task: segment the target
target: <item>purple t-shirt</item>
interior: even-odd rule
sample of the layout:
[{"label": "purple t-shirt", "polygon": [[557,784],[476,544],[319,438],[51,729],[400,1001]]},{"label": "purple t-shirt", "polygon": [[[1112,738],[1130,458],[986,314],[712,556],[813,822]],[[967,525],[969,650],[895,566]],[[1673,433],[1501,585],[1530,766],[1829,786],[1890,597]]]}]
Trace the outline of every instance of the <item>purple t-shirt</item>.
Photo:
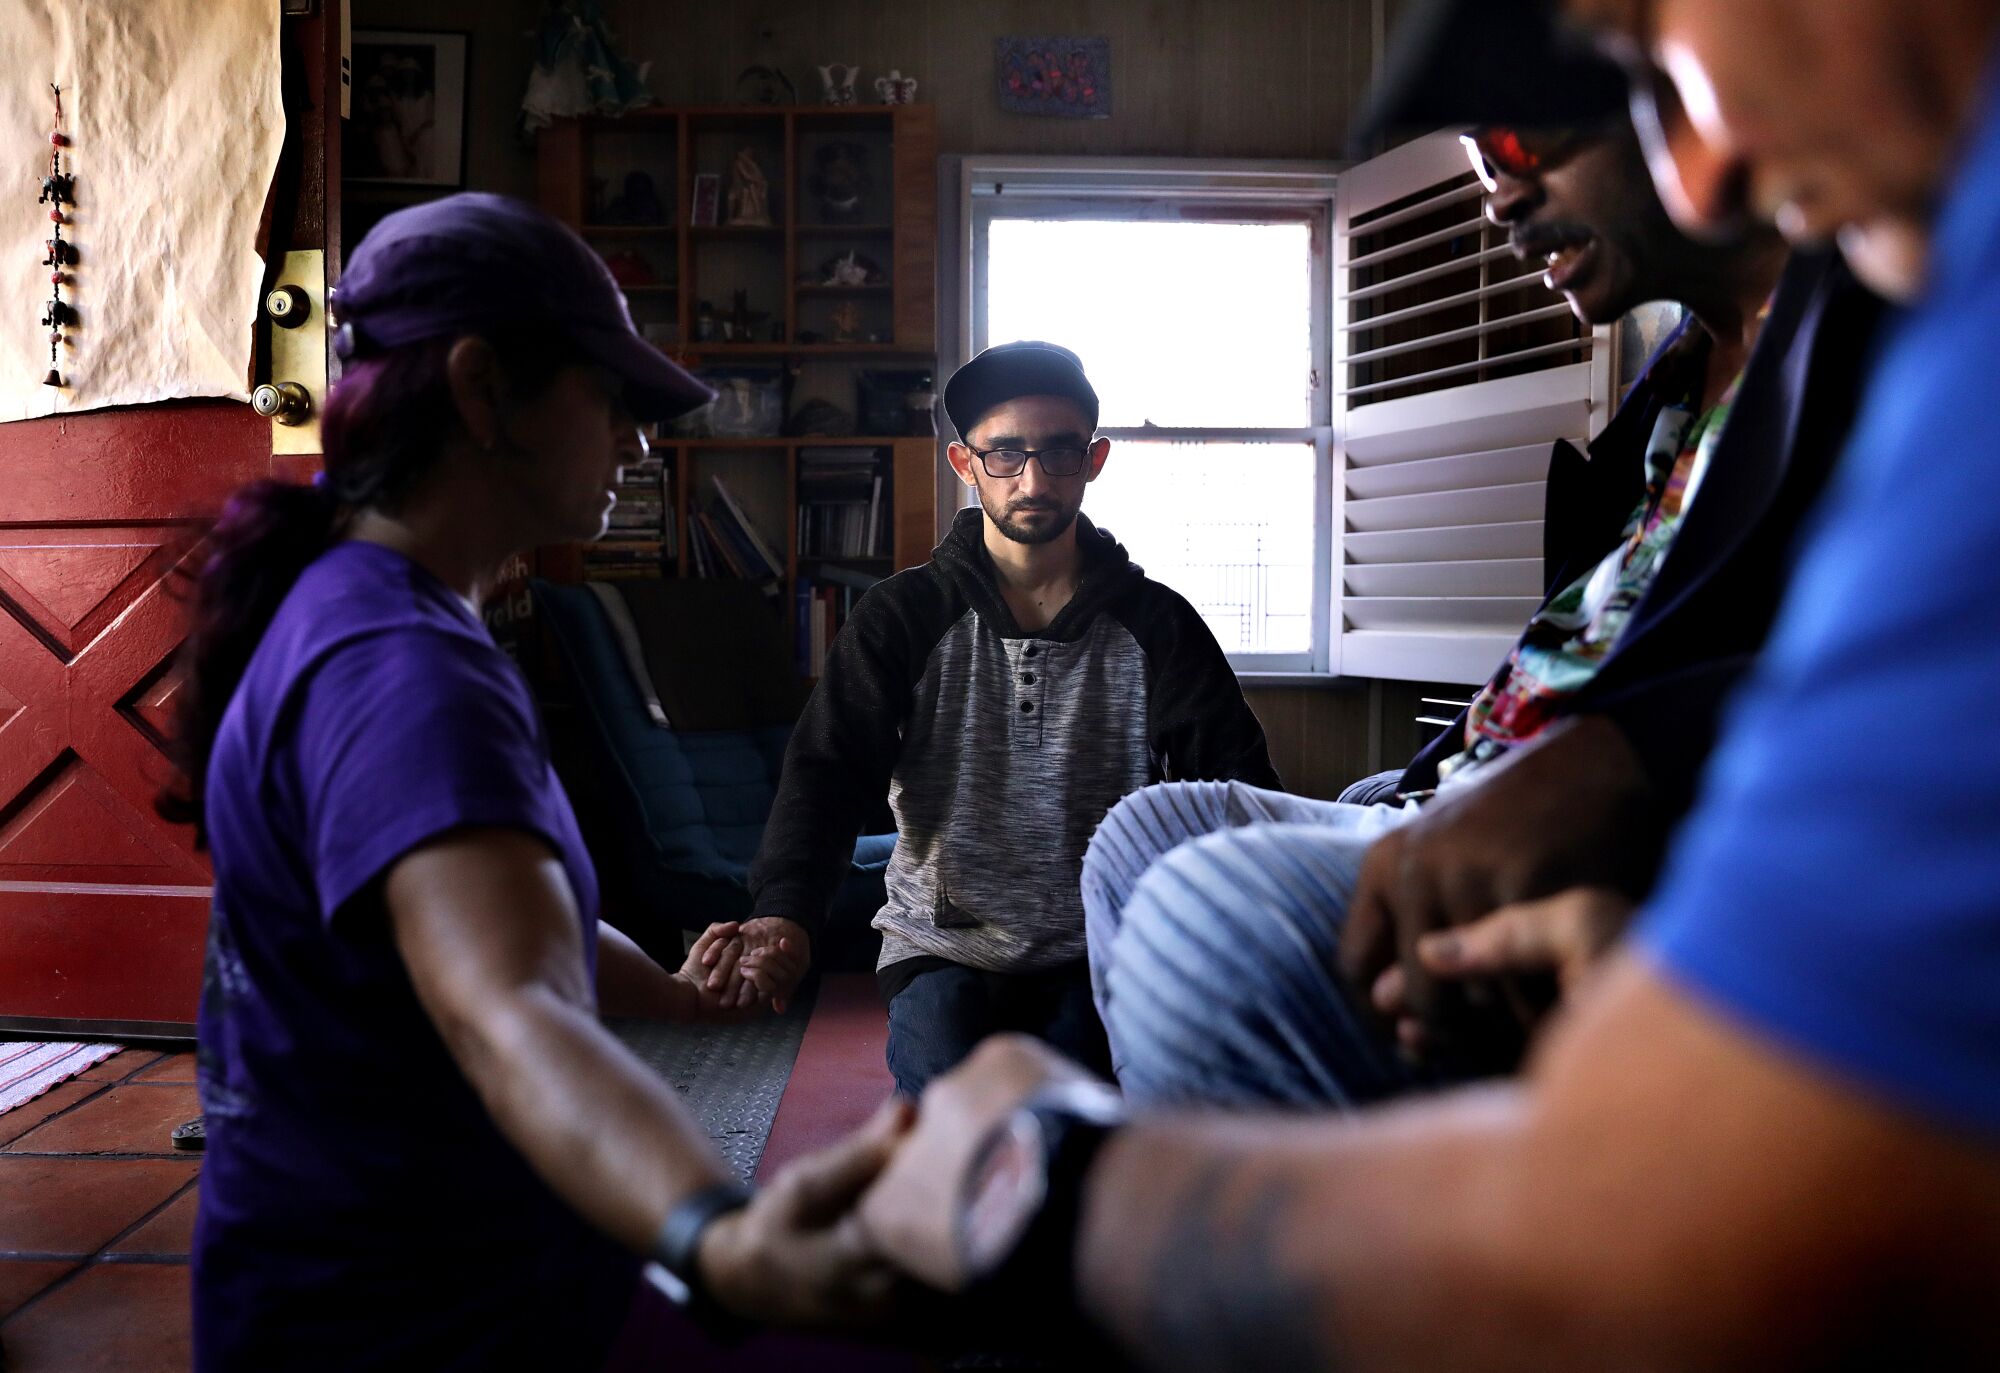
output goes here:
[{"label": "purple t-shirt", "polygon": [[633,1293],[640,1262],[588,1227],[542,1181],[497,1130],[418,1002],[389,930],[381,879],[401,856],[456,827],[499,826],[540,835],[561,858],[582,915],[585,956],[595,966],[598,887],[570,807],[555,777],[526,684],[468,607],[429,573],[390,549],[349,541],[314,562],[287,597],[226,710],[209,767],[206,804],[216,880],[199,1025],[199,1077],[208,1138],[194,1251],[196,1365],[201,1369],[588,1367],[610,1341]]}]

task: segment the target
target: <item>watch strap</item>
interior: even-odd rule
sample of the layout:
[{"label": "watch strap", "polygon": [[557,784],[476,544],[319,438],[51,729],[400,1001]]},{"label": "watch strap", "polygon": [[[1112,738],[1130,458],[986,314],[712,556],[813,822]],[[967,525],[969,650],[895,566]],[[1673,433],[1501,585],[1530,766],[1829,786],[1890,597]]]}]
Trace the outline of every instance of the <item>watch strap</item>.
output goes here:
[{"label": "watch strap", "polygon": [[747,1330],[748,1324],[729,1314],[712,1297],[701,1274],[698,1260],[700,1241],[714,1221],[747,1207],[755,1192],[741,1182],[729,1181],[698,1189],[671,1208],[659,1229],[651,1255],[670,1281],[654,1280],[656,1285],[710,1334],[725,1340],[737,1338]]},{"label": "watch strap", "polygon": [[1012,1254],[996,1269],[982,1286],[1013,1289],[1032,1287],[1039,1296],[1060,1309],[1072,1307],[1075,1299],[1074,1266],[1085,1178],[1101,1147],[1128,1117],[1123,1102],[1114,1090],[1094,1081],[1061,1083],[1036,1093],[1018,1109],[1037,1123],[1044,1146],[1044,1203],[1029,1222]]}]

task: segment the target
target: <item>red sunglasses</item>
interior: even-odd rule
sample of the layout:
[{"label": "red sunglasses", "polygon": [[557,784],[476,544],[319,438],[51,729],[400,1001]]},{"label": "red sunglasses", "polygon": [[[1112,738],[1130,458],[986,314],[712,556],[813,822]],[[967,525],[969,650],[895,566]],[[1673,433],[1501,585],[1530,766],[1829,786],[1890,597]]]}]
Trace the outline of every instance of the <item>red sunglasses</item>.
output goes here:
[{"label": "red sunglasses", "polygon": [[1537,129],[1528,134],[1509,126],[1488,125],[1477,127],[1461,136],[1476,175],[1489,193],[1498,193],[1500,177],[1519,179],[1535,176],[1565,159],[1579,143],[1589,137],[1589,131],[1578,129]]}]

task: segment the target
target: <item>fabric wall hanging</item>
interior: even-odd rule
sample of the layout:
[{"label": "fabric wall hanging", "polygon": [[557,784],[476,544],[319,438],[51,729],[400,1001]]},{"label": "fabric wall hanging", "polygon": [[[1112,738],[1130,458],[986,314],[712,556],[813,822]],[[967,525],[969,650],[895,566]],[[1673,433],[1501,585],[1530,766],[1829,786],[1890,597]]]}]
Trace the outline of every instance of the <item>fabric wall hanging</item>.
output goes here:
[{"label": "fabric wall hanging", "polygon": [[[194,396],[247,398],[263,269],[256,238],[283,137],[278,5],[259,0],[6,0],[0,30],[0,164],[15,192],[0,196],[0,420]],[[52,144],[53,86],[60,87],[62,144]],[[37,188],[71,197],[60,205],[37,199]]]}]

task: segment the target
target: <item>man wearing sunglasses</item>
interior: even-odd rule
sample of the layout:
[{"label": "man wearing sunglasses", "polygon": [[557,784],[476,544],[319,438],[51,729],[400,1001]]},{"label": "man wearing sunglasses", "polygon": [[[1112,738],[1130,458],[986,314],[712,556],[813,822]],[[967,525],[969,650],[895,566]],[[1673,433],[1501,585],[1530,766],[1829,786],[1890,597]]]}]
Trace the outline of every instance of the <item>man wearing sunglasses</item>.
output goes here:
[{"label": "man wearing sunglasses", "polygon": [[[1585,455],[1559,444],[1548,473],[1545,602],[1473,704],[1396,779],[1395,792],[1427,799],[1403,809],[1259,796],[1244,786],[1163,784],[1127,799],[1106,819],[1085,858],[1085,906],[1097,995],[1121,1084],[1144,1099],[1348,1104],[1403,1090],[1418,1080],[1511,1068],[1555,995],[1557,975],[1587,966],[1621,932],[1632,901],[1650,889],[1669,830],[1689,806],[1727,696],[1759,652],[1780,599],[1787,548],[1839,452],[1878,303],[1825,253],[1786,262],[1784,242],[1765,226],[1694,240],[1675,227],[1655,193],[1623,103],[1558,128],[1486,124],[1464,136],[1492,218],[1587,324],[1609,324],[1648,300],[1677,300],[1688,313]],[[1254,976],[1226,978],[1197,1004],[1164,993],[1197,977],[1217,945],[1264,948]],[[1604,889],[1596,899],[1557,906],[1520,904],[1582,884]],[[1377,1016],[1387,1017],[1419,1070],[1384,1051]],[[1286,940],[1312,949],[1304,960],[1276,956]],[[1769,328],[1755,369],[1745,370],[1761,326]]]},{"label": "man wearing sunglasses", "polygon": [[960,512],[929,563],[891,578],[864,596],[836,640],[788,750],[777,798],[750,881],[755,915],[799,943],[824,916],[861,824],[888,796],[899,834],[886,874],[888,900],[874,923],[883,940],[877,976],[890,1008],[888,1060],[901,1091],[914,1095],[996,1030],[1031,1032],[1085,1062],[1105,1066],[1104,1040],[1086,976],[1078,871],[1086,842],[1108,809],[1127,793],[1161,779],[1229,778],[1276,788],[1262,731],[1213,635],[1186,599],[1144,576],[1119,543],[1080,514],[1085,491],[1105,465],[1111,443],[1096,436],[1098,399],[1074,353],[1049,343],[1021,342],[991,347],[952,375],[943,402],[958,435],[948,459],[979,505]]}]

